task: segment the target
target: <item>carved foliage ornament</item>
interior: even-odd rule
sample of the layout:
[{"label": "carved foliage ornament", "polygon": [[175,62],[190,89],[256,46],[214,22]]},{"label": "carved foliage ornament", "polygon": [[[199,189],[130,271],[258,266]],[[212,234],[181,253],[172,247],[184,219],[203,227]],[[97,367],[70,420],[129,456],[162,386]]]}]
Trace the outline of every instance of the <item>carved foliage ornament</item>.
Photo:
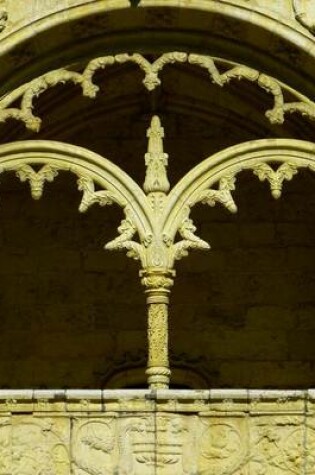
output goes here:
[{"label": "carved foliage ornament", "polygon": [[[177,63],[188,63],[207,70],[211,82],[219,87],[223,87],[233,80],[244,80],[254,83],[273,97],[273,107],[266,112],[266,116],[272,124],[282,124],[285,118],[285,114],[297,112],[313,120],[315,119],[315,104],[304,96],[294,91],[275,79],[249,67],[229,62],[230,68],[224,72],[220,72],[220,60],[208,56],[178,52],[170,52],[164,54],[151,63],[145,57],[138,53],[130,54],[126,53],[96,58],[90,61],[82,73],[64,69],[60,69],[49,72],[18,88],[0,100],[0,123],[12,119],[22,121],[28,129],[36,132],[40,130],[41,124],[41,119],[33,114],[33,101],[47,90],[59,84],[70,83],[80,86],[84,96],[95,99],[100,89],[93,81],[95,73],[100,69],[104,69],[115,64],[121,64],[129,62],[136,64],[144,73],[143,84],[148,91],[152,91],[161,85],[160,73],[166,65]],[[287,89],[296,99],[292,102],[285,102],[284,93]],[[19,107],[12,106],[16,101],[20,101]],[[0,30],[1,28],[1,16],[0,18]]]},{"label": "carved foliage ornament", "polygon": [[[47,142],[54,151],[53,156],[38,160],[38,153],[35,161],[36,169],[32,168],[32,159],[22,151],[25,144],[12,144],[2,148],[22,147],[21,159],[16,161],[2,159],[0,146],[0,172],[13,171],[21,181],[28,182],[34,199],[39,199],[42,195],[45,182],[52,182],[60,171],[71,171],[78,176],[78,189],[83,193],[79,211],[85,213],[94,203],[103,206],[116,204],[124,210],[124,217],[118,229],[118,236],[104,247],[109,250],[126,250],[128,256],[141,261],[141,265],[146,271],[155,270],[150,278],[150,272],[143,276],[143,283],[149,291],[152,286],[157,287],[157,280],[163,279],[167,289],[172,285],[172,269],[175,261],[187,255],[190,249],[208,250],[211,246],[196,234],[197,229],[190,216],[192,207],[198,203],[213,207],[218,203],[234,214],[238,210],[232,194],[235,188],[236,177],[242,170],[249,169],[262,181],[268,181],[274,198],[279,198],[285,181],[291,180],[301,166],[315,171],[314,158],[314,145],[307,142],[278,139],[252,142],[235,148],[228,149],[203,161],[193,169],[171,190],[167,175],[168,155],[164,152],[163,141],[164,132],[158,117],[153,116],[148,132],[148,151],[145,156],[146,172],[144,187],[145,192],[127,175],[120,169],[102,157],[96,156],[101,164],[98,175],[87,170],[87,166],[69,165],[69,145]],[[64,160],[55,159],[57,147],[66,149]],[[40,152],[45,142],[34,142],[26,143],[37,145]],[[76,153],[78,149],[86,154],[91,152],[71,146]],[[163,275],[156,274],[158,268]],[[103,174],[103,178],[100,182],[98,177]]]}]

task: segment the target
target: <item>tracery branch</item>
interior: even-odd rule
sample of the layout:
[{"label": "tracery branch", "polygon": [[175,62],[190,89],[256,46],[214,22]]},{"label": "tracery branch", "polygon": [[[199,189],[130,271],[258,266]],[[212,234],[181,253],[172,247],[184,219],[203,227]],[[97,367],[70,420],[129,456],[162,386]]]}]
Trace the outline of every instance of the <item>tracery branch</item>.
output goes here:
[{"label": "tracery branch", "polygon": [[295,112],[300,112],[304,111],[303,115],[307,115],[311,119],[315,119],[315,105],[310,101],[289,103],[291,105],[284,104],[284,100],[282,86],[277,80],[258,71],[243,65],[237,65],[226,71],[221,74],[216,66],[215,62],[211,57],[194,54],[189,54],[188,59],[189,63],[192,64],[197,65],[207,70],[213,83],[222,87],[227,84],[233,79],[241,80],[243,79],[257,84],[260,88],[264,89],[267,93],[272,94],[274,98],[274,107],[266,112],[265,115],[272,124],[282,124],[284,121],[284,116],[286,111]]},{"label": "tracery branch", "polygon": [[[247,66],[232,64],[231,68],[221,73],[216,64],[219,60],[208,56],[178,52],[169,52],[162,55],[152,63],[139,53],[130,54],[126,53],[112,56],[106,56],[93,59],[88,63],[82,73],[64,69],[60,69],[49,72],[10,93],[0,100],[0,123],[12,119],[22,121],[29,130],[39,132],[41,125],[41,119],[33,114],[34,100],[47,90],[59,84],[71,83],[81,87],[83,95],[92,99],[96,97],[100,87],[93,83],[95,73],[100,69],[104,69],[109,66],[130,62],[136,64],[144,73],[143,83],[148,91],[152,91],[162,83],[159,75],[166,65],[177,63],[188,63],[206,69],[213,83],[222,87],[234,79],[245,80],[255,83],[274,98],[274,107],[266,112],[266,116],[272,124],[283,124],[286,113],[297,112],[315,121],[315,104],[305,97],[290,89],[291,93],[297,99],[285,104],[283,91],[289,88],[275,79]],[[20,100],[20,106],[13,107],[14,102]]]},{"label": "tracery branch", "polygon": [[237,207],[232,196],[231,191],[235,190],[235,181],[236,179],[234,175],[229,175],[220,179],[218,190],[210,189],[205,190],[200,192],[195,199],[193,204],[200,202],[203,204],[206,204],[212,207],[214,207],[217,202],[222,204],[225,207],[232,213],[237,213]]},{"label": "tracery branch", "polygon": [[86,212],[93,204],[97,203],[101,206],[111,205],[115,202],[119,202],[116,196],[111,192],[107,190],[95,191],[95,186],[94,182],[90,177],[80,176],[78,180],[78,187],[79,191],[83,191],[83,195],[82,200],[79,207],[79,211],[82,213]]},{"label": "tracery branch", "polygon": [[83,95],[91,98],[95,97],[93,85],[89,86],[84,80],[84,76],[82,74],[72,71],[68,71],[63,69],[59,69],[50,72],[30,82],[25,90],[24,87],[21,92],[21,108],[6,108],[7,100],[0,101],[0,122],[4,122],[9,118],[23,121],[28,129],[37,132],[40,130],[42,120],[33,114],[33,103],[34,99],[39,97],[45,91],[59,84],[64,84],[70,82],[75,85],[81,85],[82,89]]}]

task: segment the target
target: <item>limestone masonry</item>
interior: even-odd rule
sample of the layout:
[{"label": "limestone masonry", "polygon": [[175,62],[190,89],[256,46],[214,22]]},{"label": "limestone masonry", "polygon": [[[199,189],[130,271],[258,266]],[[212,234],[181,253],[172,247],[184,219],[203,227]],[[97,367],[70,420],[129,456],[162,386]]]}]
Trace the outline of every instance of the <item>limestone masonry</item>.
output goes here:
[{"label": "limestone masonry", "polygon": [[315,191],[315,3],[311,0],[0,0],[0,396],[0,475],[315,475]]}]

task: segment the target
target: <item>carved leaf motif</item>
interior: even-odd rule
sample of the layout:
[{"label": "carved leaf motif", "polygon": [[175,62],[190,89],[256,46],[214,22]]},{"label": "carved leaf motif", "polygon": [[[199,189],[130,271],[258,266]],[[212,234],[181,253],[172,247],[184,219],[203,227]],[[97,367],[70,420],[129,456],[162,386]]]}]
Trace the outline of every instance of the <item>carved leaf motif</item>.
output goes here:
[{"label": "carved leaf motif", "polygon": [[149,306],[148,323],[148,336],[150,343],[150,347],[149,358],[148,362],[149,366],[168,366],[168,349],[167,345],[168,337],[168,309],[166,304],[153,304]]},{"label": "carved leaf motif", "polygon": [[274,198],[277,199],[281,196],[283,184],[284,180],[290,181],[294,175],[298,173],[298,169],[296,165],[292,163],[285,162],[275,171],[270,165],[266,163],[262,163],[254,167],[253,170],[254,173],[259,179],[261,181],[267,180],[270,184],[271,192]]},{"label": "carved leaf motif", "polygon": [[191,249],[199,249],[201,250],[210,249],[210,245],[205,241],[200,238],[194,234],[196,230],[192,220],[187,217],[183,222],[178,231],[183,240],[178,242],[173,245],[173,255],[175,260],[179,260],[184,257],[188,255],[188,251]]},{"label": "carved leaf motif", "polygon": [[101,206],[112,205],[116,200],[114,196],[110,191],[104,190],[96,192],[94,183],[92,179],[88,177],[81,176],[78,180],[78,187],[79,191],[83,191],[83,195],[82,200],[79,207],[79,211],[82,213],[86,212],[93,204],[97,203]]},{"label": "carved leaf motif", "polygon": [[136,227],[129,218],[122,220],[122,221],[118,229],[120,235],[116,238],[110,242],[106,244],[105,249],[110,250],[127,250],[127,256],[137,260],[141,259],[143,255],[143,248],[141,244],[136,242],[132,240],[137,231]]},{"label": "carved leaf motif", "polygon": [[17,423],[11,423],[0,427],[0,473],[21,474],[27,475],[40,474],[47,474],[66,475],[70,469],[70,462],[67,448],[62,439],[62,435],[54,432],[53,427],[49,420],[45,420],[38,422],[30,416],[29,416]]},{"label": "carved leaf motif", "polygon": [[218,202],[227,208],[230,212],[235,213],[237,212],[237,207],[233,199],[231,192],[233,190],[235,190],[235,182],[236,178],[233,176],[228,176],[221,178],[218,190],[206,190],[200,193],[195,203],[200,202],[208,205],[212,207]]},{"label": "carved leaf motif", "polygon": [[[39,132],[41,125],[41,119],[33,115],[33,99],[55,85],[70,82],[81,86],[83,95],[91,98],[95,98],[99,90],[98,86],[93,83],[93,78],[96,71],[117,63],[134,62],[145,74],[143,83],[147,90],[152,91],[162,83],[159,74],[166,64],[187,62],[206,69],[209,73],[212,82],[222,87],[233,79],[239,80],[243,79],[253,82],[273,96],[274,100],[274,107],[266,112],[266,116],[271,123],[280,124],[284,122],[285,113],[299,112],[311,119],[315,119],[315,103],[295,93],[296,101],[289,103],[284,103],[283,91],[286,87],[275,79],[243,65],[234,65],[228,70],[221,74],[216,65],[217,59],[208,56],[178,52],[169,52],[162,55],[152,63],[140,54],[121,54],[96,58],[90,61],[82,73],[61,69],[49,72],[14,91],[0,100],[0,122],[4,122],[10,118],[22,121],[29,130]],[[5,12],[0,20],[0,32],[6,21]],[[20,107],[12,106],[16,100],[20,100]]]},{"label": "carved leaf motif", "polygon": [[29,181],[31,189],[31,194],[34,200],[38,200],[42,197],[44,185],[45,181],[52,182],[58,174],[58,171],[53,167],[47,164],[48,165],[43,166],[39,172],[35,172],[31,166],[25,165],[17,170],[16,173],[17,176],[22,182]]},{"label": "carved leaf motif", "polygon": [[209,73],[212,82],[222,87],[224,84],[224,80],[221,76],[216,66],[214,61],[211,57],[195,54],[189,54],[188,59],[189,63],[195,65],[197,65],[201,67],[206,69]]}]

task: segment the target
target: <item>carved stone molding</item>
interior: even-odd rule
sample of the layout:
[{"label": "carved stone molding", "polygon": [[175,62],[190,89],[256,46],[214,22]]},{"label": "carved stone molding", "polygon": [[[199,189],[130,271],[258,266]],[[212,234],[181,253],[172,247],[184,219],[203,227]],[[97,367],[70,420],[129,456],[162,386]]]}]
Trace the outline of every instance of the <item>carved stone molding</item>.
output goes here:
[{"label": "carved stone molding", "polygon": [[31,475],[37,473],[63,475],[128,475],[193,475],[233,475],[238,474],[263,475],[313,475],[315,468],[314,450],[315,446],[314,390],[309,391],[183,390],[103,390],[69,390],[9,391],[1,390],[0,395],[0,474],[5,475],[9,473]]},{"label": "carved stone molding", "polygon": [[[118,230],[120,235],[107,245],[107,249],[126,249],[131,256],[140,259],[144,270],[152,269],[153,273],[145,277],[144,282],[145,286],[160,286],[161,278],[165,280],[164,276],[155,272],[158,268],[160,273],[172,271],[174,260],[183,257],[190,248],[208,249],[209,245],[195,235],[196,229],[189,216],[191,208],[198,202],[212,206],[218,203],[231,212],[236,212],[237,208],[232,195],[237,175],[244,169],[251,169],[262,180],[268,180],[275,198],[279,198],[284,181],[292,179],[300,167],[314,168],[313,144],[296,140],[274,139],[250,142],[221,152],[203,161],[192,170],[169,192],[163,191],[169,188],[166,172],[160,121],[154,116],[149,133],[155,135],[154,141],[149,136],[149,150],[146,156],[147,169],[146,182],[147,194],[128,176],[119,168],[104,158],[80,148],[53,142],[23,142],[0,147],[0,172],[15,171],[20,180],[29,181],[34,199],[38,199],[42,194],[45,181],[51,181],[56,177],[58,170],[70,171],[78,176],[78,188],[83,192],[82,200],[79,208],[83,213],[92,205],[97,203],[103,206],[116,203],[124,209],[125,217]],[[176,243],[175,237],[177,233],[183,238]],[[41,167],[39,171],[32,169],[32,164]],[[82,165],[85,160],[89,162],[89,168]],[[137,233],[139,241],[132,240]],[[95,191],[95,183],[101,190]],[[273,165],[279,163],[278,168]]]},{"label": "carved stone molding", "polygon": [[[283,124],[286,114],[298,113],[311,119],[315,119],[315,103],[274,78],[249,67],[224,60],[225,66],[223,70],[220,59],[207,56],[182,52],[169,52],[162,55],[152,63],[139,53],[129,54],[120,54],[92,59],[85,68],[82,73],[65,69],[60,69],[49,72],[37,78],[13,91],[0,100],[0,122],[5,122],[9,119],[14,119],[23,122],[28,129],[37,132],[41,129],[41,118],[35,115],[33,111],[33,101],[47,90],[59,84],[71,83],[80,86],[85,97],[94,99],[99,92],[99,88],[93,81],[96,72],[116,64],[123,64],[129,62],[136,64],[144,74],[143,85],[150,93],[162,84],[161,74],[165,66],[176,63],[186,63],[205,69],[208,73],[210,82],[222,88],[232,81],[244,80],[255,84],[273,97],[273,107],[264,113],[271,124]],[[284,96],[285,91],[295,98],[290,102],[286,102]],[[167,155],[161,162],[167,165]],[[18,108],[14,105],[16,101],[20,104]],[[226,71],[226,64],[230,65]],[[148,164],[150,151],[148,151]]]}]

